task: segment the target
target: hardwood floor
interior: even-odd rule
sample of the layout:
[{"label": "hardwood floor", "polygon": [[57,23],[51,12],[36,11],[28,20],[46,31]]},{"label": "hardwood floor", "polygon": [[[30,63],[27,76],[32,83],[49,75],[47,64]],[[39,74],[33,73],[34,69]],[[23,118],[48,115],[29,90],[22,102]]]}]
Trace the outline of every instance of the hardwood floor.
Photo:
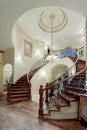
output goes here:
[{"label": "hardwood floor", "polygon": [[87,130],[87,124],[82,124],[77,120],[68,120],[58,121],[39,119],[37,114],[38,112],[38,103],[37,103],[30,101],[19,103],[12,105],[7,105],[6,98],[4,97],[0,97],[0,130]]}]

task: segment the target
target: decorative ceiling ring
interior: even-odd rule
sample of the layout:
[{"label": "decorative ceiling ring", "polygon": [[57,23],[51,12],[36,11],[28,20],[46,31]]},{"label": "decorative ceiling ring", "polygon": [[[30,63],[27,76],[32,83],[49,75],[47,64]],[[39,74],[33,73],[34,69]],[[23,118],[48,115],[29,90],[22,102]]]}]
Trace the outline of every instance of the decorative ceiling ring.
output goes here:
[{"label": "decorative ceiling ring", "polygon": [[64,28],[67,22],[67,16],[63,10],[58,8],[49,8],[45,10],[41,13],[39,20],[39,25],[41,29],[47,32],[52,32],[52,18],[53,20],[53,32],[57,32]]}]

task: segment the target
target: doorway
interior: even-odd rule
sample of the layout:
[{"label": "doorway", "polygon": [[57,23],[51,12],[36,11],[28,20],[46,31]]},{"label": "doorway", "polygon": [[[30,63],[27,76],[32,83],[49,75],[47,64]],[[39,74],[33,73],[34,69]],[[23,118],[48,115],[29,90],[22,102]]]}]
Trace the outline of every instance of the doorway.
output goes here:
[{"label": "doorway", "polygon": [[4,92],[7,91],[7,85],[8,83],[12,83],[13,79],[12,72],[12,65],[10,64],[5,64],[3,68],[3,80],[4,88]]}]

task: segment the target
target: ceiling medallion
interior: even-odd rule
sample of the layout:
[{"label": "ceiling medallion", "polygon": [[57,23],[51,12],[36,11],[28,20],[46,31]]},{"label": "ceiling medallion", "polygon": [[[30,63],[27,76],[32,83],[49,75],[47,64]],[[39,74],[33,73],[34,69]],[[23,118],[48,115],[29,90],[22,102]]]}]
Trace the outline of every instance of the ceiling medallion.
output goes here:
[{"label": "ceiling medallion", "polygon": [[53,23],[53,32],[57,32],[64,28],[67,22],[67,17],[64,11],[65,10],[60,9],[55,7],[56,8],[49,8],[43,11],[40,16],[39,20],[39,24],[40,28],[47,32],[51,32],[52,30],[52,18],[54,22]]}]

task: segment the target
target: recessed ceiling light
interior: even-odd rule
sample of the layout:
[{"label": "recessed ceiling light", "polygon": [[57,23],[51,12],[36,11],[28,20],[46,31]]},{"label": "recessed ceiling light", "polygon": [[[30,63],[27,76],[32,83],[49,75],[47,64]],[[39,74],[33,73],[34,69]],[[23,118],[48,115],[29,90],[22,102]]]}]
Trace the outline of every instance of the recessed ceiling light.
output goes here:
[{"label": "recessed ceiling light", "polygon": [[20,18],[20,22],[23,22],[23,20],[24,19]]}]

